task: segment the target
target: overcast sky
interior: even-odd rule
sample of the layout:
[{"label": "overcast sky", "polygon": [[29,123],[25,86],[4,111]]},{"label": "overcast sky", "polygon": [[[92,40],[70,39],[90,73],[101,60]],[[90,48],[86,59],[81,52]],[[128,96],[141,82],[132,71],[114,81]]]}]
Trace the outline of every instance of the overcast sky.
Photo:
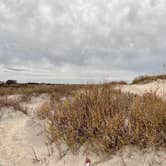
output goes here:
[{"label": "overcast sky", "polygon": [[162,73],[162,63],[166,55],[166,0],[76,0],[0,0],[0,80],[15,79],[21,82],[34,81],[42,82],[69,83],[101,82],[115,80],[130,80],[139,75],[145,74]]}]

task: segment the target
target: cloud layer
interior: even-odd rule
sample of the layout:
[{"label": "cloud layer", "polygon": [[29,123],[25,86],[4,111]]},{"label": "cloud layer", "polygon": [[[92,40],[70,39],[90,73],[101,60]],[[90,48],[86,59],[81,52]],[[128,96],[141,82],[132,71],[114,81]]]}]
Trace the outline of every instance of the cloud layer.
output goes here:
[{"label": "cloud layer", "polygon": [[0,75],[3,80],[15,77],[21,81],[64,82],[78,82],[112,80],[117,80],[122,79],[129,80],[137,75],[147,73],[156,73],[161,72],[161,65],[165,58],[166,46],[166,20],[166,0],[145,0],[143,1],[137,0],[69,0],[22,0],[0,0]]}]

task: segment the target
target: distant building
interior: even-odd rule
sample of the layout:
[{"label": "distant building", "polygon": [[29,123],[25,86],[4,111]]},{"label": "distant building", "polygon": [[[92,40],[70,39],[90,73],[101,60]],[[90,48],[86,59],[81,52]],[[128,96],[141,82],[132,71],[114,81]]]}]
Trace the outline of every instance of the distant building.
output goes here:
[{"label": "distant building", "polygon": [[17,81],[15,80],[8,80],[7,79],[6,84],[10,85],[11,84],[17,84]]}]

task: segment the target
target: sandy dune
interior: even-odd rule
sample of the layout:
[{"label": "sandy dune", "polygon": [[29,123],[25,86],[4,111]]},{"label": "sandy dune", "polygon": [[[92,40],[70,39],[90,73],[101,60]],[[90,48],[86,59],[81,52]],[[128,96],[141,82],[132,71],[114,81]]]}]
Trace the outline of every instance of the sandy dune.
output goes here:
[{"label": "sandy dune", "polygon": [[[48,140],[47,139],[45,129],[45,121],[42,121],[37,118],[36,113],[42,104],[50,99],[47,95],[40,95],[42,96],[30,98],[32,99],[26,103],[22,103],[22,106],[27,108],[27,114],[14,110],[11,108],[1,108],[0,113],[0,166],[64,166],[85,166],[85,158],[88,156],[92,161],[92,165],[103,166],[166,166],[166,151],[164,150],[155,151],[151,149],[145,151],[141,151],[135,148],[127,147],[120,152],[114,155],[109,156],[106,160],[102,160],[94,154],[88,154],[83,153],[83,147],[80,152],[74,155],[67,151],[65,155],[61,159],[58,149],[52,146],[47,145]],[[143,94],[144,92],[154,90],[159,87],[158,92],[160,96],[166,89],[166,81],[160,81],[142,85],[126,85],[121,87],[123,91],[127,92],[126,91],[139,94]],[[13,98],[13,96],[10,97]]]},{"label": "sandy dune", "polygon": [[126,85],[123,85],[119,87],[123,90],[121,91],[128,92],[136,94],[141,95],[147,92],[154,92],[159,96],[165,99],[166,99],[166,80],[158,80],[150,83],[144,84]]}]

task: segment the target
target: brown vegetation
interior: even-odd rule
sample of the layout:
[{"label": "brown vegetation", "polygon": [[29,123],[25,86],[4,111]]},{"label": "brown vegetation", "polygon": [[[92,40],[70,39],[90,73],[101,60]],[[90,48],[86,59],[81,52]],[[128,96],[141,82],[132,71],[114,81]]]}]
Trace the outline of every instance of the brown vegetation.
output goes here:
[{"label": "brown vegetation", "polygon": [[27,97],[23,96],[20,100],[12,99],[8,98],[8,96],[4,96],[0,98],[0,108],[5,107],[13,107],[14,109],[14,110],[23,112],[23,113],[27,114],[27,110],[20,105],[20,103],[28,100]]},{"label": "brown vegetation", "polygon": [[65,142],[69,146],[71,150],[78,150],[78,148],[84,144],[91,146],[91,150],[106,152],[111,152],[119,149],[124,146],[128,145],[132,145],[144,148],[147,147],[166,147],[166,103],[156,96],[156,94],[147,93],[142,96],[143,97],[130,94],[126,94],[114,89],[107,86],[99,87],[92,86],[90,88],[83,90],[79,93],[75,94],[72,99],[66,100],[58,103],[54,108],[50,109],[50,114],[48,114],[48,110],[46,111],[50,124],[49,130],[51,137],[54,142]]},{"label": "brown vegetation", "polygon": [[37,84],[33,83],[31,84],[16,84],[10,85],[4,84],[0,85],[0,94],[1,96],[8,95],[16,94],[31,95],[37,95],[45,93],[50,94],[56,93],[56,96],[61,96],[69,94],[72,90],[76,90],[80,88],[82,86],[80,85],[62,85],[44,84]]},{"label": "brown vegetation", "polygon": [[[57,142],[64,142],[74,151],[79,149],[83,145],[88,145],[93,150],[103,152],[111,152],[119,149],[127,145],[132,145],[144,148],[149,147],[166,147],[166,102],[161,99],[154,93],[147,93],[142,96],[139,96],[122,92],[112,87],[118,83],[108,83],[100,85],[58,85],[36,84],[26,84],[4,85],[0,86],[0,95],[2,95],[0,101],[0,107],[11,106],[18,110],[22,109],[20,106],[19,101],[9,100],[5,95],[16,94],[22,94],[25,96],[20,100],[28,100],[28,96],[41,94],[44,93],[50,94],[51,98],[51,102],[44,103],[41,108],[38,114],[41,119],[47,118],[49,121],[49,131],[52,141]],[[67,97],[62,100],[63,96]],[[23,109],[22,111],[26,113]]]},{"label": "brown vegetation", "polygon": [[38,117],[41,119],[47,119],[45,118],[49,117],[51,108],[50,105],[50,103],[48,102],[46,102],[41,105],[43,106],[41,106],[39,111],[38,112]]},{"label": "brown vegetation", "polygon": [[166,75],[155,75],[149,76],[151,75],[147,76],[149,75],[145,76],[147,75],[143,76],[140,76],[136,78],[132,81],[132,84],[140,84],[147,83],[158,80],[158,79],[165,80],[166,80]]}]

